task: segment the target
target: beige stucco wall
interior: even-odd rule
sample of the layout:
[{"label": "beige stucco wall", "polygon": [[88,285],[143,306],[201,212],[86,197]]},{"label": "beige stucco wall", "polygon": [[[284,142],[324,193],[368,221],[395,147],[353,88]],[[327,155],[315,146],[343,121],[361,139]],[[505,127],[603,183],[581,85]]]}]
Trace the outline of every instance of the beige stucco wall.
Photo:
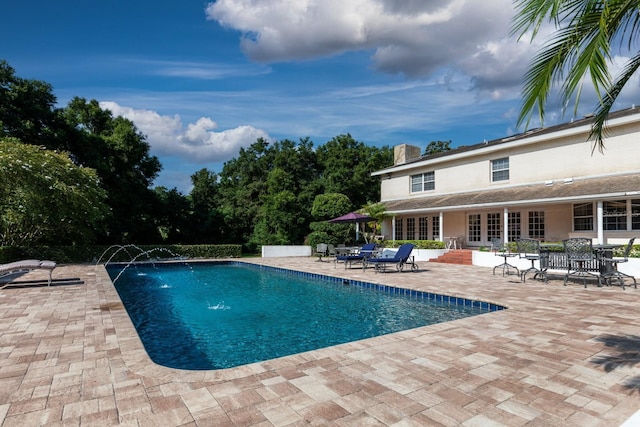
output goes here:
[{"label": "beige stucco wall", "polygon": [[[586,142],[589,128],[584,128],[579,134],[570,134],[560,133],[553,138],[549,135],[530,138],[524,141],[503,144],[486,150],[478,150],[438,160],[419,162],[400,171],[395,171],[381,176],[381,201],[386,201],[414,197],[506,187],[515,185],[552,180],[556,182],[562,182],[567,178],[573,178],[611,174],[624,170],[640,170],[640,123],[633,123],[611,129],[604,153],[594,150],[591,142]],[[435,191],[410,193],[410,175],[432,171],[435,173]],[[491,182],[491,161],[508,156],[510,177],[509,181]]]}]

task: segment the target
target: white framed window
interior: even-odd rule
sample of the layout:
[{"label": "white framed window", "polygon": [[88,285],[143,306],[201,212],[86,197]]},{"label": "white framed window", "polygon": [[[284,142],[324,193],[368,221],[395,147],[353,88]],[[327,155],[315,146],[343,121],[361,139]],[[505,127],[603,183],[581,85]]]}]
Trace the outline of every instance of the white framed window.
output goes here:
[{"label": "white framed window", "polygon": [[428,238],[428,217],[419,217],[418,223],[419,235],[419,240],[427,240]]},{"label": "white framed window", "polygon": [[415,239],[415,225],[416,223],[415,218],[411,217],[407,218],[406,229],[406,235],[408,240],[412,240]]},{"label": "white framed window", "polygon": [[411,176],[411,192],[417,192],[430,191],[435,189],[435,173],[433,172],[424,173]]},{"label": "white framed window", "polygon": [[592,201],[587,203],[578,203],[573,205],[573,215],[574,231],[594,231],[594,214],[593,205]]},{"label": "white framed window", "polygon": [[543,240],[545,236],[545,218],[544,211],[529,211],[529,223],[528,230],[530,239],[531,238]]},{"label": "white framed window", "polygon": [[521,212],[508,212],[508,241],[513,242],[521,238]]},{"label": "white framed window", "polygon": [[631,229],[634,230],[640,230],[640,199],[635,199],[630,201],[631,205],[630,214],[631,212]]},{"label": "white framed window", "polygon": [[501,221],[501,213],[487,213],[487,241],[491,241],[493,239],[501,239],[502,232]]},{"label": "white framed window", "polygon": [[603,202],[603,216],[604,230],[610,231],[613,230],[627,230],[627,204],[625,200],[620,201],[607,201]]},{"label": "white framed window", "polygon": [[491,178],[492,182],[505,181],[509,180],[509,157],[505,158],[497,159],[491,161],[491,174],[492,172]]}]

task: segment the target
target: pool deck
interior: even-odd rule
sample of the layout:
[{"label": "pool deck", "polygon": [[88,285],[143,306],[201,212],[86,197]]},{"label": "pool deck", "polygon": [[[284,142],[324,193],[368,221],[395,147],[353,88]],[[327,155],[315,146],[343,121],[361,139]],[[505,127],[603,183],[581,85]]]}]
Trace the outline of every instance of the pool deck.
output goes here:
[{"label": "pool deck", "polygon": [[[270,258],[245,261],[505,304],[507,310],[410,330],[232,369],[216,371],[182,371],[158,366],[149,360],[103,266],[61,266],[54,270],[52,287],[27,285],[0,290],[0,423],[1,427],[46,425],[135,426],[303,426],[621,426],[640,409],[640,289],[587,286],[573,282],[565,288],[559,275],[547,284],[528,279],[523,285],[516,276],[493,276],[490,268],[421,262],[419,272],[375,274],[373,270],[334,268],[333,262],[316,262],[314,258]],[[44,273],[35,271],[17,280],[42,279]]]}]

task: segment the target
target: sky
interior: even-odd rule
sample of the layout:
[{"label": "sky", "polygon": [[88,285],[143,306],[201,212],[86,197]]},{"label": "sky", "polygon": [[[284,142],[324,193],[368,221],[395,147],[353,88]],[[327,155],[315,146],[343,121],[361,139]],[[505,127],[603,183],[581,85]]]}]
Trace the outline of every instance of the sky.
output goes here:
[{"label": "sky", "polygon": [[[153,184],[190,192],[192,174],[203,168],[219,173],[225,163],[261,137],[271,141],[310,138],[316,148],[338,135],[347,134],[366,144],[381,147],[406,143],[424,148],[432,140],[451,140],[454,147],[505,137],[525,130],[516,126],[521,104],[521,80],[532,57],[539,51],[544,38],[534,40],[509,35],[514,13],[512,0],[220,0],[212,2],[188,0],[115,0],[99,2],[68,0],[52,2],[3,0],[0,22],[0,58],[8,61],[18,77],[45,81],[51,85],[61,108],[74,97],[98,100],[102,107],[132,120],[149,142],[152,154],[159,158],[164,168]],[[638,102],[639,85],[636,78],[620,96],[617,110]],[[570,121],[574,109],[563,115],[557,107],[550,105],[544,126]],[[585,89],[577,116],[592,112],[596,101],[595,94]],[[613,68],[627,59],[623,56],[613,57]]]}]

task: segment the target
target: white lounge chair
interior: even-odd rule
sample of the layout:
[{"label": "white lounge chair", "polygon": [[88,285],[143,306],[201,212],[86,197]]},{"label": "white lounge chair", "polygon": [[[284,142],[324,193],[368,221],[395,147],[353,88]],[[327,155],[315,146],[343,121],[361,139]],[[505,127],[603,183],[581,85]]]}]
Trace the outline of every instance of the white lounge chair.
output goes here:
[{"label": "white lounge chair", "polygon": [[[57,264],[53,261],[45,260],[37,260],[32,259],[28,260],[22,260],[0,265],[0,279],[4,278],[4,277],[29,271],[40,269],[48,270],[49,274],[48,281],[48,286],[50,286],[52,281],[52,272],[55,268]],[[0,283],[0,290],[9,285],[13,282],[11,280],[5,283]]]}]

